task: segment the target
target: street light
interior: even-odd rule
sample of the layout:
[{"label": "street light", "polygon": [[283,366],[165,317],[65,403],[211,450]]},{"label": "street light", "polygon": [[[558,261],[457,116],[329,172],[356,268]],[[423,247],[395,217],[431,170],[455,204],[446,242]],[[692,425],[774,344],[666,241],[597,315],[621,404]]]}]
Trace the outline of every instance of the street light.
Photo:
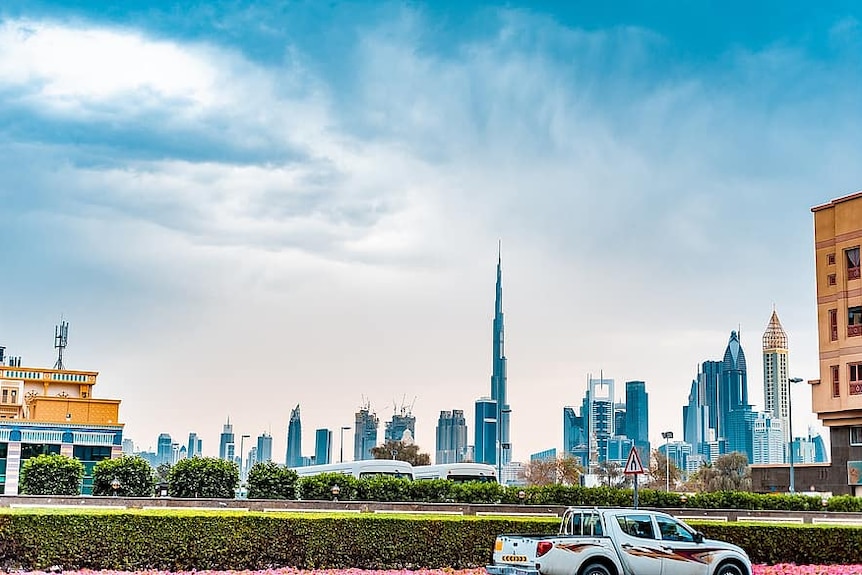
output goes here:
[{"label": "street light", "polygon": [[792,400],[791,386],[790,384],[803,382],[803,378],[788,378],[788,415],[789,437],[790,442],[789,449],[789,491],[791,494],[795,492],[795,473],[794,464],[793,441],[792,418]]},{"label": "street light", "polygon": [[344,432],[345,430],[349,430],[352,428],[349,426],[342,426],[340,429],[340,454],[339,463],[343,463],[343,438]]},{"label": "street light", "polygon": [[117,497],[118,493],[118,491],[121,485],[119,480],[115,477],[111,482],[111,489],[112,487],[114,497]]},{"label": "street light", "polygon": [[333,484],[331,488],[331,493],[333,497],[333,501],[337,502],[338,500],[338,496],[340,492],[340,488],[337,484]]},{"label": "street light", "polygon": [[662,438],[665,439],[666,454],[666,492],[669,492],[669,440],[673,438],[674,435],[672,431],[667,431],[661,433]]}]

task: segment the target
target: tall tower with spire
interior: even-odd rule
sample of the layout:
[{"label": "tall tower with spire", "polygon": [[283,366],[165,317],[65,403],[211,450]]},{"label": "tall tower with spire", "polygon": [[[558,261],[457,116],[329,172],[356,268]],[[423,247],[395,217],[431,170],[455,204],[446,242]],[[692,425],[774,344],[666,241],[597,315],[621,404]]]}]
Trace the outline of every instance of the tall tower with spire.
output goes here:
[{"label": "tall tower with spire", "polygon": [[501,257],[501,246],[498,242],[498,257],[496,279],[495,311],[493,322],[493,349],[491,384],[491,398],[496,402],[497,416],[497,454],[495,462],[500,468],[511,461],[511,450],[509,420],[510,408],[507,402],[507,377],[506,372],[507,362],[505,354],[504,337],[504,316],[502,306],[502,280]]},{"label": "tall tower with spire", "polygon": [[[788,350],[788,339],[775,310],[773,310],[769,323],[763,335],[764,403],[765,411],[769,412],[774,419],[780,419],[784,446],[789,446],[791,435],[789,413],[790,400],[789,395]],[[785,453],[785,461],[789,461],[789,454]]]}]

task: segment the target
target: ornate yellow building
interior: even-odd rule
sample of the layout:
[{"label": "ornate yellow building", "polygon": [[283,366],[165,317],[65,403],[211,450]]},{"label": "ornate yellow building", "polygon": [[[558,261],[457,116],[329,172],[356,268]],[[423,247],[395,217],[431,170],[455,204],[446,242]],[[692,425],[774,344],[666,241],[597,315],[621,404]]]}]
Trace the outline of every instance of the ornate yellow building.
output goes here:
[{"label": "ornate yellow building", "polygon": [[93,398],[93,390],[98,376],[98,372],[24,367],[4,364],[0,347],[0,472],[0,485],[4,494],[17,494],[20,465],[29,458],[44,453],[58,453],[79,459],[85,464],[85,477],[82,492],[86,494],[92,490],[92,468],[99,460],[121,456],[123,424],[118,421],[120,400]]}]

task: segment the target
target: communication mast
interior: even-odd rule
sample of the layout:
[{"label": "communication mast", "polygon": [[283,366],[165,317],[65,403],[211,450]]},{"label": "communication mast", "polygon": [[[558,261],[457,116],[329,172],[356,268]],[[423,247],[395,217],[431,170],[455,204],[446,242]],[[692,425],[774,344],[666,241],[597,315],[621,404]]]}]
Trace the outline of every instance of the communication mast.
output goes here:
[{"label": "communication mast", "polygon": [[68,322],[61,320],[60,325],[55,326],[55,341],[54,346],[58,351],[58,358],[54,366],[54,369],[61,370],[65,369],[63,362],[63,352],[67,346],[68,332]]}]

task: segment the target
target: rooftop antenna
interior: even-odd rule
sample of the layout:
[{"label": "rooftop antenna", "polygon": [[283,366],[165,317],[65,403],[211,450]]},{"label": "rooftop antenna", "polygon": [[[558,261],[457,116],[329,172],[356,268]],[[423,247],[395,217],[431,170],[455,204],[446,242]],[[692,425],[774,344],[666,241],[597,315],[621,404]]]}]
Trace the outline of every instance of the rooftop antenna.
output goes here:
[{"label": "rooftop antenna", "polygon": [[58,351],[58,358],[53,368],[60,371],[65,369],[63,362],[63,352],[67,346],[68,334],[68,323],[61,318],[61,323],[55,327],[55,341],[54,346]]}]

